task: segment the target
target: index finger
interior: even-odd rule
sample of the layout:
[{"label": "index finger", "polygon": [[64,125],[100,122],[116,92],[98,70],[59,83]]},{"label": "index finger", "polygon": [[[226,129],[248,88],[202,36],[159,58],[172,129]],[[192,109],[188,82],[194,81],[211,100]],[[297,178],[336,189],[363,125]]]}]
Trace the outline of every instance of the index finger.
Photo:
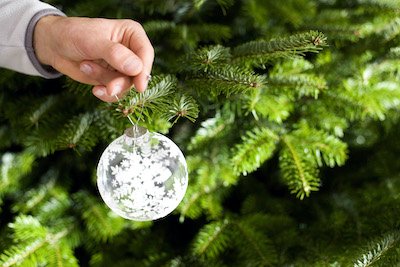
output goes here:
[{"label": "index finger", "polygon": [[151,72],[154,59],[154,49],[144,29],[139,23],[132,21],[132,29],[134,29],[131,36],[129,44],[129,48],[141,59],[143,65],[142,70],[139,74],[134,77],[133,80],[135,87],[137,91],[142,92],[147,88],[147,86]]}]

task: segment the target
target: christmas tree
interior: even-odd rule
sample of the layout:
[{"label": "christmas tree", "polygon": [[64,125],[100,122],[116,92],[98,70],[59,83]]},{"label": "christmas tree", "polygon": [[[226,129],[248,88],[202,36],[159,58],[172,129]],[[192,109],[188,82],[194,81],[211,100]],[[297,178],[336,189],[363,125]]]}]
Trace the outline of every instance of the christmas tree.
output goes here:
[{"label": "christmas tree", "polygon": [[[115,104],[102,103],[90,94],[90,87],[63,77],[54,81],[31,77],[5,70],[0,73],[0,266],[398,266],[400,262],[400,165],[397,158],[399,152],[400,104],[399,68],[400,64],[400,1],[392,0],[179,0],[151,1],[93,0],[79,1],[53,0],[48,2],[62,9],[67,15],[134,19],[142,23],[155,48],[156,57],[149,89],[140,94],[133,91]],[[103,149],[130,125],[128,118],[147,129],[167,135],[184,151],[189,168],[189,187],[183,200],[171,216],[152,222],[127,221],[113,213],[100,198],[96,185],[96,167]]]}]

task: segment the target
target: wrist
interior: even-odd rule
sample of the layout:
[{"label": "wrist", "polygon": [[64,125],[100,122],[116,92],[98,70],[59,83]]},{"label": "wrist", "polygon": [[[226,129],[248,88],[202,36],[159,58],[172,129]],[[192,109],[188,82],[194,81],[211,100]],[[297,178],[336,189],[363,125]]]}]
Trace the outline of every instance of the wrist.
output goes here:
[{"label": "wrist", "polygon": [[41,18],[37,23],[34,30],[33,37],[33,47],[37,58],[41,64],[53,66],[55,52],[56,46],[57,48],[56,41],[56,35],[53,30],[55,29],[54,24],[59,20],[65,18],[60,16],[49,15]]}]

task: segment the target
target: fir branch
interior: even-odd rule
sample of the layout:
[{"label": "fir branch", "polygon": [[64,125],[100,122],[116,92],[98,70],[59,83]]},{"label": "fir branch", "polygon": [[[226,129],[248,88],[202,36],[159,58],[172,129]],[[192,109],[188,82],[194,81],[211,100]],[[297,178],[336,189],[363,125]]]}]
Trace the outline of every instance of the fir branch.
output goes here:
[{"label": "fir branch", "polygon": [[207,224],[200,229],[193,242],[192,247],[192,252],[194,255],[206,258],[213,259],[217,257],[225,250],[231,245],[230,234],[229,232],[230,228],[230,222],[227,218],[221,221],[217,221]]},{"label": "fir branch", "polygon": [[180,67],[182,71],[187,71],[188,69],[193,72],[201,71],[206,72],[211,69],[221,67],[229,62],[231,57],[230,49],[220,45],[215,46],[207,47],[197,50],[187,55],[183,62],[183,63]]},{"label": "fir branch", "polygon": [[324,163],[330,167],[339,166],[343,166],[347,158],[347,144],[342,141],[336,137],[329,134],[321,130],[317,130],[310,127],[306,123],[300,124],[299,128],[291,133],[291,136],[295,138],[298,142],[298,146],[300,150],[303,150],[304,154],[313,156],[315,160],[319,167],[322,167]]},{"label": "fir branch", "polygon": [[3,253],[0,257],[0,262],[3,267],[7,267],[17,265],[24,263],[28,266],[37,266],[35,265],[46,263],[49,255],[48,254],[49,248],[59,243],[64,238],[67,236],[70,230],[66,229],[61,230],[55,233],[51,233],[48,229],[42,226],[39,221],[31,216],[20,216],[16,218],[15,222],[10,224],[10,228],[14,229],[15,235],[14,239],[19,244],[14,245]]},{"label": "fir branch", "polygon": [[46,117],[45,123],[42,119],[42,123],[37,127],[30,129],[30,135],[25,135],[22,141],[24,146],[27,147],[28,151],[35,155],[43,157],[53,153],[57,150],[66,147],[60,147],[60,134],[63,130],[66,131],[68,130],[64,129],[65,125],[65,117],[60,113],[56,113]]},{"label": "fir branch", "polygon": [[60,135],[58,139],[59,148],[63,149],[68,148],[76,148],[77,146],[82,147],[86,149],[90,149],[92,147],[96,144],[96,133],[90,131],[93,120],[93,114],[89,113],[84,113],[79,115],[78,115],[71,119],[65,126]]},{"label": "fir branch", "polygon": [[42,184],[43,185],[39,188],[35,188],[28,191],[22,196],[22,201],[18,203],[13,207],[13,211],[17,212],[21,212],[26,214],[36,207],[40,206],[40,202],[41,203],[46,200],[49,194],[48,193],[54,188],[56,180],[53,178]]},{"label": "fir branch", "polygon": [[76,145],[82,138],[82,137],[89,127],[92,121],[92,116],[89,114],[88,113],[81,115],[79,119],[79,123],[76,128],[76,129],[70,139],[69,146],[74,145]]},{"label": "fir branch", "polygon": [[382,112],[375,112],[371,113],[365,111],[369,108],[364,106],[364,104],[360,97],[357,102],[352,96],[340,91],[337,90],[333,91],[326,91],[323,98],[327,98],[326,102],[331,104],[329,108],[337,112],[342,113],[342,116],[348,118],[348,120],[352,121],[356,120],[360,118],[365,119],[368,115],[372,115],[372,117],[383,116]]},{"label": "fir branch", "polygon": [[288,60],[284,60],[275,64],[270,72],[270,76],[277,75],[281,76],[284,75],[288,76],[301,74],[303,73],[307,73],[307,74],[315,69],[314,64],[307,60],[302,57],[295,57],[293,58]]},{"label": "fir branch", "polygon": [[91,94],[91,90],[92,86],[88,84],[81,83],[72,79],[68,77],[65,79],[65,83],[64,87],[67,88],[70,93],[81,96],[86,96]]},{"label": "fir branch", "polygon": [[128,104],[132,107],[136,105],[141,105],[145,104],[148,105],[156,102],[161,99],[162,100],[171,94],[173,89],[177,86],[177,80],[174,76],[168,75],[166,76],[153,76],[150,82],[147,90],[142,93],[136,93],[131,90],[130,93],[135,93],[133,98],[127,98]]},{"label": "fir branch", "polygon": [[56,169],[52,168],[40,179],[40,183],[44,186],[32,189],[27,192],[17,194],[16,196],[20,201],[11,207],[14,212],[18,212],[26,214],[28,213],[34,216],[44,224],[50,225],[55,224],[59,227],[68,227],[70,223],[68,216],[70,211],[71,205],[70,195],[67,189],[55,184],[59,174]]},{"label": "fir branch", "polygon": [[310,195],[311,191],[317,191],[318,189],[320,180],[318,176],[318,170],[316,162],[303,154],[303,152],[298,149],[296,149],[294,141],[290,136],[285,136],[281,139],[285,147],[281,150],[280,155],[280,161],[279,163],[283,179],[288,186],[291,192],[301,199],[305,197]]},{"label": "fir branch", "polygon": [[222,93],[227,96],[234,94],[241,93],[245,93],[249,90],[252,90],[262,88],[266,82],[264,77],[235,66],[228,65],[224,65],[223,67],[216,69],[210,69],[205,73],[199,73],[195,76],[185,81],[185,82],[189,87],[193,88],[201,94],[211,94],[215,96],[219,95]]},{"label": "fir branch", "polygon": [[240,253],[245,260],[243,265],[250,266],[273,266],[276,262],[276,253],[274,250],[270,240],[266,237],[264,233],[256,229],[244,219],[239,221],[235,222],[234,227],[238,232],[236,237],[236,241],[238,245],[238,249]]},{"label": "fir branch", "polygon": [[124,219],[116,215],[110,210],[102,204],[97,201],[91,196],[81,191],[73,195],[73,198],[76,204],[77,209],[81,212],[82,219],[83,219],[87,229],[92,235],[91,236],[95,241],[105,242],[113,237],[117,235],[123,230],[124,224]]},{"label": "fir branch", "polygon": [[180,212],[180,216],[179,220],[182,224],[184,222],[186,217],[194,219],[200,217],[203,211],[202,207],[201,206],[200,201],[203,196],[208,193],[212,193],[218,188],[216,187],[211,188],[207,188],[207,190],[200,190],[194,189],[194,186],[190,186],[187,191],[185,195],[185,197],[180,204],[178,208]]},{"label": "fir branch", "polygon": [[343,85],[346,90],[336,90],[335,93],[328,91],[323,96],[328,98],[330,104],[330,108],[341,113],[350,120],[356,120],[370,118],[384,120],[389,110],[395,108],[399,108],[400,98],[400,91],[397,89],[399,84],[392,82],[375,80],[376,76],[362,79],[351,79],[345,80]]},{"label": "fir branch", "polygon": [[318,167],[322,166],[324,161],[330,167],[343,165],[347,158],[347,145],[337,138],[326,133],[326,132],[310,128],[307,124],[300,124],[298,129],[286,135],[281,139],[284,146],[280,153],[280,167],[282,172],[282,176],[284,180],[288,185],[291,192],[301,199],[318,189],[320,180],[318,176]]},{"label": "fir branch", "polygon": [[252,113],[252,114],[257,121],[260,116],[269,120],[277,123],[281,123],[290,116],[291,113],[294,108],[294,104],[292,100],[288,96],[280,94],[281,95],[275,95],[270,93],[265,90],[260,90],[258,91],[254,91],[246,96],[244,107],[247,110]]},{"label": "fir branch", "polygon": [[380,240],[376,243],[371,246],[370,250],[365,253],[354,263],[354,267],[367,267],[372,266],[388,253],[388,251],[397,246],[400,240],[400,232],[398,231],[391,233],[387,234]]},{"label": "fir branch", "polygon": [[400,46],[396,47],[391,47],[389,52],[388,57],[391,58],[400,59]]},{"label": "fir branch", "polygon": [[53,252],[49,254],[53,256],[52,257],[48,257],[48,262],[49,266],[66,267],[77,267],[79,266],[78,261],[73,254],[74,252],[69,246],[62,242],[56,243],[55,245],[53,241],[49,250]]},{"label": "fir branch", "polygon": [[[340,138],[344,136],[344,132],[349,126],[348,120],[339,113],[335,113],[331,111],[329,106],[326,106],[324,102],[314,102],[307,105],[303,106],[304,117],[307,117],[307,124],[316,129],[322,129],[322,130],[332,134]],[[323,116],[320,115],[323,114]]]},{"label": "fir branch", "polygon": [[21,153],[5,153],[1,155],[0,162],[0,199],[4,194],[12,192],[16,190],[20,184],[20,181],[22,177],[27,174],[31,171],[35,160],[35,158],[31,153],[27,152],[23,152]]},{"label": "fir branch", "polygon": [[108,109],[100,109],[94,113],[93,125],[97,130],[98,134],[96,135],[101,139],[108,142],[108,141],[113,140],[120,136],[123,131],[128,127],[128,122],[130,127],[132,125],[126,120],[116,119],[113,113]]},{"label": "fir branch", "polygon": [[25,261],[29,261],[32,267],[33,266],[37,266],[37,261],[33,259],[29,259],[35,252],[41,248],[46,244],[46,240],[44,239],[39,239],[37,240],[32,242],[24,246],[25,245],[21,245],[13,247],[12,247],[3,253],[0,258],[0,263],[4,267],[8,267],[18,265]]},{"label": "fir branch", "polygon": [[143,24],[143,27],[148,35],[151,36],[155,35],[161,32],[165,32],[165,31],[174,29],[176,27],[176,23],[170,21],[156,20],[152,20],[154,21],[150,21]]},{"label": "fir branch", "polygon": [[174,98],[171,103],[167,114],[166,113],[167,118],[165,118],[169,121],[171,121],[174,117],[175,119],[173,123],[177,122],[179,118],[186,118],[192,122],[195,122],[196,118],[198,117],[199,109],[197,104],[195,100],[191,97],[183,94],[177,98]]},{"label": "fir branch", "polygon": [[47,229],[41,225],[41,223],[35,218],[31,216],[22,215],[17,217],[16,218],[14,222],[9,224],[8,227],[14,230],[14,237],[15,241],[25,241],[37,238],[43,238],[45,237],[47,233]]},{"label": "fir branch", "polygon": [[321,48],[326,45],[326,37],[321,32],[311,31],[310,32],[297,34],[286,38],[279,38],[268,41],[253,41],[236,47],[233,51],[233,60],[243,63],[258,66],[262,66],[272,60],[279,58],[291,58],[299,56],[303,56],[308,52],[316,53],[323,49]]},{"label": "fir branch", "polygon": [[44,100],[38,107],[33,110],[35,111],[30,112],[29,121],[32,124],[30,125],[34,125],[37,127],[40,120],[42,119],[43,115],[50,111],[57,103],[59,100],[59,98],[55,96],[49,96],[44,99]]},{"label": "fir branch", "polygon": [[[274,1],[269,3],[268,7],[271,13],[276,13],[283,20],[292,24],[296,27],[302,24],[302,22],[306,20],[307,17],[312,16],[315,11],[315,5],[312,1],[304,0],[294,0],[288,1],[283,5],[279,2]],[[259,3],[263,3],[262,1]]]},{"label": "fir branch", "polygon": [[358,41],[362,38],[369,34],[365,27],[366,25],[361,22],[352,21],[352,23],[349,23],[353,17],[357,17],[357,11],[350,9],[325,8],[319,11],[317,17],[309,24],[304,25],[303,27],[308,28],[316,28],[325,33],[331,40],[335,40],[340,45],[339,41],[350,41],[354,42]]},{"label": "fir branch", "polygon": [[193,40],[197,42],[202,41],[211,41],[214,43],[220,43],[225,40],[228,40],[231,36],[232,35],[230,27],[223,25],[219,24],[207,23],[200,23],[202,24],[188,25],[190,29],[188,28],[184,31],[181,32],[185,35],[183,36],[186,40],[188,39],[184,37],[189,33],[189,34]]},{"label": "fir branch", "polygon": [[[314,17],[315,11],[315,4],[313,1],[303,0],[293,0],[285,1],[284,5],[281,2],[277,1],[266,2],[262,0],[249,0],[243,2],[243,8],[247,18],[249,18],[254,26],[258,30],[262,30],[264,34],[270,34],[270,32],[276,30],[276,25],[292,25],[295,29],[310,17]],[[269,25],[271,19],[280,21],[273,26]]]},{"label": "fir branch", "polygon": [[154,76],[150,82],[147,90],[142,93],[138,93],[133,90],[126,96],[117,103],[116,111],[120,113],[123,116],[129,116],[136,124],[141,120],[151,120],[155,116],[164,114],[168,111],[170,104],[170,97],[174,92],[177,85],[177,79],[170,75],[166,76]]},{"label": "fir branch", "polygon": [[225,40],[228,40],[231,36],[231,28],[225,25],[209,23],[204,22],[197,24],[183,24],[158,25],[161,30],[164,25],[167,30],[163,31],[157,29],[157,31],[153,33],[153,39],[163,37],[167,34],[167,39],[163,38],[162,40],[163,42],[167,41],[174,49],[178,49],[193,50],[198,47],[200,42],[208,42],[218,44]]},{"label": "fir branch", "polygon": [[[212,186],[191,186],[188,190],[185,197],[182,201],[179,207],[180,213],[181,214],[179,219],[182,223],[185,219],[186,216],[192,219],[198,218],[202,213],[202,212],[208,208],[218,209],[221,210],[222,208],[219,203],[217,191],[221,189],[223,185],[219,183]],[[207,205],[204,200],[207,199],[207,196],[211,196],[210,205]]]},{"label": "fir branch", "polygon": [[[49,198],[45,201],[36,207],[32,210],[32,214],[34,215],[44,223],[51,224],[56,224],[57,226],[61,226],[65,225],[67,227],[71,224],[71,220],[67,217],[71,209],[72,203],[70,198],[70,194],[63,189],[59,188],[54,188],[50,194]],[[77,243],[80,239],[76,239]]]},{"label": "fir branch", "polygon": [[225,134],[230,129],[230,125],[234,122],[234,114],[230,113],[226,114],[222,114],[221,112],[217,112],[215,117],[205,120],[201,123],[201,127],[198,129],[196,133],[191,139],[188,149],[193,151],[194,150],[206,147],[208,147],[210,142],[217,139]]},{"label": "fir branch", "polygon": [[225,13],[227,8],[231,7],[235,2],[234,0],[212,0],[214,1],[206,0],[193,0],[193,3],[194,7],[198,10],[202,9],[206,9],[208,5],[214,5],[215,3],[216,2],[221,8],[224,12]]},{"label": "fir branch", "polygon": [[312,27],[316,27],[320,30],[324,32],[328,37],[329,35],[330,40],[336,40],[337,42],[342,41],[349,41],[354,43],[367,36],[370,34],[365,27],[366,25],[349,24],[347,21],[343,23],[337,22],[339,21],[334,21],[330,23],[323,21],[317,24],[313,23]]},{"label": "fir branch", "polygon": [[387,42],[399,36],[400,32],[400,18],[396,17],[386,25],[385,26],[379,33],[384,39]]},{"label": "fir branch", "polygon": [[188,174],[191,178],[187,193],[179,206],[180,214],[181,212],[180,221],[183,222],[185,216],[193,219],[199,217],[204,212],[209,217],[213,219],[220,218],[223,214],[222,200],[226,195],[230,186],[236,184],[239,176],[235,175],[228,161],[228,151],[227,150],[217,150],[218,155],[216,155],[208,160],[204,160],[199,156],[187,158],[189,170],[193,170]]},{"label": "fir branch", "polygon": [[320,92],[327,88],[326,82],[324,79],[313,74],[300,74],[296,75],[274,75],[270,76],[267,80],[269,86],[273,87],[276,91],[280,91],[287,88],[289,94],[295,94],[299,98],[306,96],[311,96],[317,99]]},{"label": "fir branch", "polygon": [[234,172],[238,174],[241,173],[244,175],[255,170],[263,163],[273,155],[277,141],[279,140],[277,135],[267,128],[256,128],[251,131],[247,131],[246,135],[242,136],[242,143],[236,145],[233,152],[232,163]]},{"label": "fir branch", "polygon": [[[231,168],[227,165],[219,165],[223,164],[220,159],[217,159],[213,162],[203,161],[200,167],[195,162],[199,162],[198,158],[194,159],[188,157],[189,169],[197,170],[194,172],[189,172],[192,181],[184,198],[179,206],[180,216],[180,221],[183,222],[186,216],[187,217],[194,219],[199,217],[204,211],[213,219],[221,217],[223,209],[222,207],[221,200],[224,196],[226,191],[226,187],[233,183],[230,178]],[[192,168],[192,166],[197,166],[196,168]]]},{"label": "fir branch", "polygon": [[368,8],[373,7],[383,9],[392,9],[396,10],[400,8],[400,3],[396,0],[350,0],[352,1],[347,1],[347,4],[351,5],[351,4],[359,6],[364,8]]}]

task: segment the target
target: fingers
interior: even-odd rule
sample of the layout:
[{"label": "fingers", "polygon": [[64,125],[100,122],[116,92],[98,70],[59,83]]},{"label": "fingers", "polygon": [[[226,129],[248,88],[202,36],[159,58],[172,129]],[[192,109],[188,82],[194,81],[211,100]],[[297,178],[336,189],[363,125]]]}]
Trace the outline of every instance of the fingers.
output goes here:
[{"label": "fingers", "polygon": [[110,41],[104,41],[101,54],[103,59],[116,70],[128,76],[133,76],[133,82],[137,91],[142,92],[147,88],[148,78],[151,72],[154,56],[154,49],[142,26],[137,22],[130,20],[124,20],[120,27],[120,31],[124,33],[125,38],[122,38],[121,43],[117,43]]},{"label": "fingers", "polygon": [[154,49],[150,41],[141,25],[139,23],[133,22],[133,25],[137,25],[137,29],[131,36],[130,40],[129,45],[132,50],[142,61],[143,66],[141,72],[137,75],[133,79],[135,87],[138,92],[143,92],[147,87],[149,80],[154,59]]},{"label": "fingers", "polygon": [[58,57],[55,61],[55,63],[53,66],[56,70],[62,73],[79,82],[87,84],[96,85],[100,83],[94,79],[90,76],[79,70],[79,63],[72,61],[63,59],[62,57]]},{"label": "fingers", "polygon": [[105,102],[115,102],[119,100],[117,99],[122,99],[124,96],[128,91],[125,91],[119,94],[115,95],[110,95],[107,93],[107,89],[105,86],[101,85],[97,85],[92,88],[92,92],[96,97]]},{"label": "fingers", "polygon": [[121,73],[111,70],[106,67],[101,66],[101,62],[95,63],[92,61],[84,61],[79,64],[79,63],[59,58],[56,65],[55,63],[55,68],[73,79],[80,82],[87,84],[95,85],[92,91],[95,96],[104,101],[109,102],[115,102],[116,100],[115,95],[122,96],[132,87],[132,78],[121,74]]},{"label": "fingers", "polygon": [[111,41],[104,41],[107,43],[103,46],[102,57],[103,59],[116,70],[128,76],[135,76],[142,72],[143,66],[142,60],[132,51],[130,49],[119,43],[115,43]]},{"label": "fingers", "polygon": [[151,76],[149,73],[151,72],[143,72],[133,78],[133,81],[135,89],[139,92],[143,92],[147,89],[148,83],[150,80]]},{"label": "fingers", "polygon": [[70,46],[62,47],[62,53],[58,53],[54,58],[52,64],[54,68],[75,80],[84,83],[94,85],[93,92],[100,99],[108,102],[117,100],[113,95],[121,95],[134,85],[137,91],[143,92],[147,87],[154,59],[154,50],[142,26],[138,23],[132,20],[99,20],[82,19],[76,22],[77,28],[87,32],[87,35],[81,33],[79,38]]},{"label": "fingers", "polygon": [[[80,71],[85,74],[89,78],[98,82],[93,85],[103,85],[104,88],[106,88],[104,93],[110,96],[118,95],[131,88],[132,81],[130,77],[122,75],[122,74],[116,71],[110,70],[104,67],[99,64],[92,61],[83,61],[80,65]],[[97,96],[101,96],[103,95],[98,95],[94,94]],[[99,90],[99,94],[101,94]]]}]

